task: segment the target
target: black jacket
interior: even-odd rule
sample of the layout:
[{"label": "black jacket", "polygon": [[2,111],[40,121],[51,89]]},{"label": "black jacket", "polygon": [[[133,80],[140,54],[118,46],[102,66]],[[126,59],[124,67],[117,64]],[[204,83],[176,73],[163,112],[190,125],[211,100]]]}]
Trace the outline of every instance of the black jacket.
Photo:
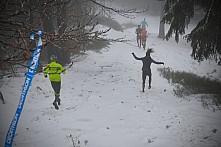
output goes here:
[{"label": "black jacket", "polygon": [[142,35],[141,34],[141,28],[137,28],[135,32],[137,35],[138,36]]},{"label": "black jacket", "polygon": [[141,58],[136,57],[134,53],[133,55],[136,60],[142,60],[143,64],[142,70],[144,71],[148,71],[151,72],[150,65],[151,67],[151,63],[160,64],[165,64],[162,62],[158,62],[153,60],[150,56],[146,56]]}]

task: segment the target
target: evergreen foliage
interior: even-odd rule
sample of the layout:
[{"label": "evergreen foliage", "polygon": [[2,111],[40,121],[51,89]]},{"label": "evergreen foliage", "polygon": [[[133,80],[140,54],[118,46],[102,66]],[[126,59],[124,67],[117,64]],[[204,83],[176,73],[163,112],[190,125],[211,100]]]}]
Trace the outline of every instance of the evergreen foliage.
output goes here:
[{"label": "evergreen foliage", "polygon": [[163,19],[164,22],[170,24],[170,27],[166,35],[167,40],[172,37],[174,33],[176,42],[179,42],[179,36],[185,34],[185,29],[188,25],[193,17],[198,8],[203,9],[204,16],[198,23],[196,27],[192,30],[190,34],[185,35],[184,38],[191,42],[192,50],[192,56],[195,60],[202,61],[205,59],[215,59],[216,62],[220,62],[221,58],[221,5],[221,0],[166,0],[164,10],[165,8],[165,15]]},{"label": "evergreen foliage", "polygon": [[93,20],[93,22],[98,22],[98,24],[104,25],[109,27],[117,31],[119,31],[123,32],[123,29],[121,25],[115,20],[109,17],[101,16],[97,16],[99,17],[95,17]]},{"label": "evergreen foliage", "polygon": [[85,50],[91,50],[97,52],[101,52],[99,51],[105,48],[109,48],[110,42],[110,41],[100,38],[95,39],[93,42],[90,42],[86,45]]}]

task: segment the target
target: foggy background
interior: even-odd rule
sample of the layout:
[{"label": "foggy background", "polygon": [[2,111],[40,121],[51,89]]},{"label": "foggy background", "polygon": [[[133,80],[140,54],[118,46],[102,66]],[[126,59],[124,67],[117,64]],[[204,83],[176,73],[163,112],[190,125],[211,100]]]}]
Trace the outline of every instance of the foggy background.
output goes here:
[{"label": "foggy background", "polygon": [[126,8],[131,8],[144,9],[149,8],[147,14],[156,16],[160,15],[161,5],[162,2],[157,0],[115,0],[112,2],[120,7],[124,8],[128,9]]},{"label": "foggy background", "polygon": [[[154,16],[160,16],[161,8],[163,7],[164,3],[164,1],[160,0],[113,0],[109,3],[111,3],[116,6],[119,7],[126,9],[131,9],[135,8],[139,10],[147,9],[148,7],[148,11],[144,14],[146,14]],[[195,23],[202,19],[202,18],[204,15],[204,13],[202,9],[200,8],[198,8],[195,10],[194,17],[192,20],[193,23]],[[104,1],[106,0],[102,0]]]}]

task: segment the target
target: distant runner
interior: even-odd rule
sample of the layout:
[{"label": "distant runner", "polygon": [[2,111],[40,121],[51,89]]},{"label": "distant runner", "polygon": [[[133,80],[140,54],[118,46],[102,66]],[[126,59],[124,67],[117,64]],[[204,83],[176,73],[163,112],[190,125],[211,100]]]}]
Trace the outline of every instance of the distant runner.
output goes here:
[{"label": "distant runner", "polygon": [[146,44],[147,33],[146,29],[142,28],[141,33],[141,43],[143,47],[144,50],[146,46]]},{"label": "distant runner", "polygon": [[137,35],[137,41],[138,47],[141,47],[141,29],[139,24],[138,27],[135,32]]},{"label": "distant runner", "polygon": [[142,71],[142,92],[144,92],[145,86],[146,76],[149,76],[149,84],[148,89],[152,88],[151,87],[151,85],[152,75],[150,65],[151,67],[151,63],[159,64],[163,64],[164,66],[164,62],[159,62],[155,61],[150,57],[150,53],[153,53],[153,50],[152,49],[148,49],[146,53],[146,56],[141,58],[136,57],[134,53],[132,53],[133,57],[137,60],[142,60],[143,64]]},{"label": "distant runner", "polygon": [[148,28],[148,25],[145,18],[144,18],[142,22],[140,23],[141,27],[142,28],[146,29],[146,25]]}]

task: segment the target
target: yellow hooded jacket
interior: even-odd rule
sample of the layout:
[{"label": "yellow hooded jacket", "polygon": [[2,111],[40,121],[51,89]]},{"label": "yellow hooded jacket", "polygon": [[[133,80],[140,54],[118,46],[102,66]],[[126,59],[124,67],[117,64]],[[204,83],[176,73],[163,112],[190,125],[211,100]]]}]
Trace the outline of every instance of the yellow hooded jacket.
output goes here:
[{"label": "yellow hooded jacket", "polygon": [[51,81],[55,82],[59,82],[61,81],[61,77],[60,75],[61,73],[64,74],[66,73],[64,68],[60,64],[55,62],[50,62],[52,63],[48,64],[44,70],[44,76],[46,77],[48,73],[49,75],[50,82]]}]

